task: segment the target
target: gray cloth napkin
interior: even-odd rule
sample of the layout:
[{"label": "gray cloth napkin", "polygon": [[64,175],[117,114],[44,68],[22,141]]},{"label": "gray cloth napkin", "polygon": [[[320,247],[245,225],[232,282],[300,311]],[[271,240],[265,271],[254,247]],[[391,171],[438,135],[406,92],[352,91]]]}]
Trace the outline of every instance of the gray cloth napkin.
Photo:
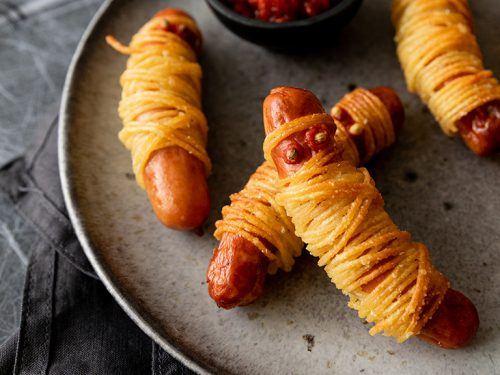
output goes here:
[{"label": "gray cloth napkin", "polygon": [[124,313],[98,279],[83,252],[78,242],[66,213],[60,185],[57,164],[57,126],[55,121],[42,127],[36,144],[25,156],[17,159],[0,169],[0,195],[11,202],[20,216],[31,225],[37,234],[32,244],[32,255],[30,259],[25,284],[20,328],[0,349],[0,374],[187,374],[192,373],[151,341]]}]

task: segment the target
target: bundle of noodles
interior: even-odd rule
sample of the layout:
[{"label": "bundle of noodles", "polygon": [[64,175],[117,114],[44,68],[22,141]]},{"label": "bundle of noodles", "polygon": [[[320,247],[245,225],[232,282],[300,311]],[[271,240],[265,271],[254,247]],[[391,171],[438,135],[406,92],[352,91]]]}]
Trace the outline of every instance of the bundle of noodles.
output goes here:
[{"label": "bundle of noodles", "polygon": [[479,155],[485,155],[494,151],[500,145],[500,85],[491,72],[483,67],[481,52],[472,30],[472,19],[467,0],[394,0],[392,12],[396,33],[397,53],[405,75],[409,91],[418,93],[423,101],[427,104],[444,132],[449,135],[460,133],[469,147]]}]

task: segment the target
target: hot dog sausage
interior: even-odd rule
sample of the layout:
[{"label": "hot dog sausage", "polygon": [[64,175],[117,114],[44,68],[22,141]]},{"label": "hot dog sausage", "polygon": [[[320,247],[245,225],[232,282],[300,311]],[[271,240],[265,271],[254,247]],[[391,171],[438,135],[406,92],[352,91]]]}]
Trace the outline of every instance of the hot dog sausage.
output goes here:
[{"label": "hot dog sausage", "polygon": [[[445,348],[458,348],[467,344],[474,336],[478,328],[479,322],[477,311],[474,305],[467,297],[453,289],[449,289],[435,314],[422,330],[420,337],[427,341]],[[312,102],[315,95],[306,90],[285,87],[281,87],[271,91],[264,103],[264,121],[266,134],[281,126],[285,123],[296,118],[297,109],[292,108],[296,103]],[[273,161],[281,167],[280,175],[284,177],[288,176],[296,170],[297,164],[295,164],[293,169],[288,168],[286,158],[287,146],[278,145],[272,152]],[[301,141],[308,130],[290,136],[293,140]],[[315,150],[311,150],[298,164],[302,165],[308,159],[307,155],[314,154]],[[323,109],[318,112],[316,107],[311,106],[311,111],[306,114],[323,113]],[[282,143],[286,145],[289,139],[285,139]],[[278,115],[274,111],[285,112]],[[377,285],[370,285],[371,289]]]},{"label": "hot dog sausage", "polygon": [[474,305],[466,296],[459,292],[449,288],[441,305],[432,318],[426,325],[420,334],[419,338],[447,349],[455,349],[463,347],[471,341],[475,334],[479,326],[479,319],[477,311]]},{"label": "hot dog sausage", "polygon": [[[202,43],[202,35],[198,32],[191,29],[182,24],[168,23],[165,27],[166,30],[172,32],[177,35],[189,44],[196,54],[199,56],[201,51]],[[156,13],[154,17],[158,17],[160,18],[171,15],[176,16],[183,16],[191,18],[189,14],[184,11],[180,9],[167,8],[163,10]]]},{"label": "hot dog sausage", "polygon": [[482,106],[471,112],[457,122],[457,126],[458,130],[466,144],[477,154],[481,156],[486,156],[491,154],[497,150],[500,146],[500,101],[493,101]]},{"label": "hot dog sausage", "polygon": [[[145,188],[152,206],[159,220],[166,226],[174,229],[185,230],[195,229],[203,224],[208,216],[210,208],[210,197],[203,163],[179,146],[172,146],[155,151],[150,157],[145,167],[144,176]],[[171,22],[167,22],[162,26],[165,30],[175,33],[190,45],[195,52],[199,54],[201,47],[201,35],[184,25]],[[181,10],[175,9],[166,9],[157,13],[155,17],[164,17],[170,15],[190,16]],[[149,113],[144,113],[137,120],[146,120]]]},{"label": "hot dog sausage", "polygon": [[[212,299],[221,307],[228,309],[249,304],[258,299],[264,290],[264,285],[268,263],[268,258],[263,255],[258,248],[244,238],[229,233],[225,233],[220,244],[215,250],[208,268],[207,275],[208,292]],[[396,131],[402,127],[404,120],[404,108],[396,93],[388,87],[377,87],[370,90],[382,101],[387,108],[391,116],[393,125]],[[294,107],[294,116],[301,116],[308,113],[312,110],[322,111],[322,105],[314,98],[306,98],[307,100]],[[348,112],[340,111],[335,120],[340,122],[348,129],[354,123]],[[348,134],[354,139],[360,153],[360,158],[364,159],[363,151],[364,143],[361,135]],[[278,108],[275,116],[282,116]],[[283,120],[281,117],[276,120]],[[293,103],[295,99],[291,98]]]},{"label": "hot dog sausage", "polygon": [[172,146],[155,151],[151,156],[145,168],[144,177],[145,187],[151,204],[157,216],[164,225],[173,229],[188,230],[196,228],[203,224],[208,216],[210,208],[210,198],[205,173],[205,168],[201,161],[178,146]]},{"label": "hot dog sausage", "polygon": [[265,278],[267,273],[268,260],[252,243],[241,237],[228,234],[225,234],[215,251],[208,269],[207,274],[209,293],[212,298],[217,302],[218,306],[228,309],[249,304],[256,300],[263,292]]}]

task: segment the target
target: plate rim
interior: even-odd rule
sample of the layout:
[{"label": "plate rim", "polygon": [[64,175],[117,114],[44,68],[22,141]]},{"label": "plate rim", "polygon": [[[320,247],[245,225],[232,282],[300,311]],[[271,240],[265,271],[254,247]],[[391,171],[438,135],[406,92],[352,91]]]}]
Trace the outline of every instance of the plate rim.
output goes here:
[{"label": "plate rim", "polygon": [[87,48],[89,40],[98,25],[107,14],[113,4],[117,3],[117,0],[105,0],[91,19],[80,39],[70,62],[63,87],[59,112],[58,131],[58,142],[57,146],[59,175],[65,204],[72,224],[78,240],[97,275],[108,291],[123,310],[144,333],[171,355],[191,370],[200,374],[211,374],[207,365],[199,363],[186,352],[176,347],[164,337],[156,331],[152,324],[144,317],[136,307],[132,297],[119,287],[111,271],[105,267],[102,257],[92,243],[77,203],[70,165],[70,153],[69,140],[71,128],[71,122],[70,107],[75,85],[76,73]]}]

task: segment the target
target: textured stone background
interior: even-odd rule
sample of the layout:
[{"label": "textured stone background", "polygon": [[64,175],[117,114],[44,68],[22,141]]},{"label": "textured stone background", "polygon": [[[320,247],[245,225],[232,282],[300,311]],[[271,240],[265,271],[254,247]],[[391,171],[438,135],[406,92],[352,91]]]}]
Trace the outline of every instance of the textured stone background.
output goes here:
[{"label": "textured stone background", "polygon": [[[0,166],[22,154],[30,144],[36,132],[37,125],[44,121],[50,121],[56,116],[61,92],[68,64],[83,31],[102,0],[16,0],[6,1],[0,0]],[[0,193],[0,345],[16,329],[19,321],[23,285],[32,234],[29,227],[17,216],[4,197]]]}]

